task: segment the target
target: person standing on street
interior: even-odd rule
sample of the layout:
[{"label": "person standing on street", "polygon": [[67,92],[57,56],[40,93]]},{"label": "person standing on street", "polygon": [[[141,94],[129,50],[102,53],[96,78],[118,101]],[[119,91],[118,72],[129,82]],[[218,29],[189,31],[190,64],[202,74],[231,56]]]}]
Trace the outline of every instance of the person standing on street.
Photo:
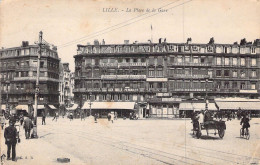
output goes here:
[{"label": "person standing on street", "polygon": [[12,121],[10,121],[9,124],[10,125],[6,128],[5,129],[4,133],[5,143],[7,146],[7,160],[10,160],[10,152],[12,149],[12,161],[16,161],[16,148],[17,138],[16,140],[18,133],[17,135],[17,130],[14,126],[15,123]]},{"label": "person standing on street", "polygon": [[3,114],[2,116],[1,114],[0,119],[2,131],[4,128],[5,122],[5,118]]},{"label": "person standing on street", "polygon": [[31,119],[27,116],[24,121],[25,136],[27,140],[28,138],[29,140],[30,134],[30,132],[33,127],[33,124]]},{"label": "person standing on street", "polygon": [[54,117],[52,121],[55,119],[56,119],[56,123],[58,118],[58,113],[57,111],[54,115]]},{"label": "person standing on street", "polygon": [[114,112],[112,112],[111,115],[111,122],[113,123],[115,115],[114,116]]},{"label": "person standing on street", "polygon": [[42,126],[43,124],[46,125],[45,118],[46,120],[46,116],[44,110],[42,113]]}]

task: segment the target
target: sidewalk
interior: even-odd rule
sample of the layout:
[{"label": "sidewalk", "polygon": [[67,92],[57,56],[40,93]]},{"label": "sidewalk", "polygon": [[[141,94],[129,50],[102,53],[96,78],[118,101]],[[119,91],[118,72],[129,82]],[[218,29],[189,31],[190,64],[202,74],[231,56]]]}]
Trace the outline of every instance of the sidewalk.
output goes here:
[{"label": "sidewalk", "polygon": [[[19,164],[33,165],[38,164],[36,165],[56,164],[60,164],[57,160],[57,158],[67,158],[71,159],[69,164],[74,164],[76,165],[85,164],[77,158],[56,147],[50,143],[46,142],[44,139],[46,135],[42,135],[37,139],[25,139],[24,130],[21,126],[20,128],[20,136],[21,142],[16,144],[16,157],[17,161],[16,162],[11,160],[5,160],[8,158],[5,158],[2,164],[6,165]],[[1,135],[0,133],[1,139],[1,155],[3,154],[7,155],[7,147],[5,144],[3,134],[3,130],[1,130]],[[42,125],[38,125],[39,128]]]}]

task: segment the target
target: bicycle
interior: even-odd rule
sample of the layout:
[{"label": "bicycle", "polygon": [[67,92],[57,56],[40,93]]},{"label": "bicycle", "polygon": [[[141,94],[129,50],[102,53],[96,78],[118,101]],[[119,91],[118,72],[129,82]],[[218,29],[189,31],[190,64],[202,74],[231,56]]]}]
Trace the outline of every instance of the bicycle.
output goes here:
[{"label": "bicycle", "polygon": [[240,131],[240,136],[241,138],[245,137],[248,141],[250,137],[250,133],[248,128],[245,128],[244,133],[245,134],[242,134],[243,130],[243,128],[241,128]]}]

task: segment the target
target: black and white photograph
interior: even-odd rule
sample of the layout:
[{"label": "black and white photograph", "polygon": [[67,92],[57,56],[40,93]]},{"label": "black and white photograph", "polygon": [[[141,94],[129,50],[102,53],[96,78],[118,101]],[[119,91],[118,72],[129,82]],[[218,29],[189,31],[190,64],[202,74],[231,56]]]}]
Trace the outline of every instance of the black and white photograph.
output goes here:
[{"label": "black and white photograph", "polygon": [[40,0],[0,0],[0,159],[0,165],[57,165],[62,164],[77,165],[260,165],[260,0]]}]

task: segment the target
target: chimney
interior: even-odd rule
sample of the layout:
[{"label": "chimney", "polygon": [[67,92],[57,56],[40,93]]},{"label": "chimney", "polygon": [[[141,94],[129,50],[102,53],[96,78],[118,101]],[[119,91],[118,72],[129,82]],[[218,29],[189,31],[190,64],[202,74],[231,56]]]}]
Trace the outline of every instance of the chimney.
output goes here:
[{"label": "chimney", "polygon": [[22,47],[26,47],[30,44],[29,43],[28,41],[22,41]]},{"label": "chimney", "polygon": [[129,40],[124,40],[124,44],[129,44]]},{"label": "chimney", "polygon": [[159,41],[160,45],[161,43],[161,39],[163,38],[160,38]]},{"label": "chimney", "polygon": [[99,45],[99,42],[96,38],[94,41],[94,45]]},{"label": "chimney", "polygon": [[102,45],[105,45],[105,40],[103,38],[102,42]]},{"label": "chimney", "polygon": [[190,38],[187,39],[187,44],[191,44],[192,43],[192,39]]}]

